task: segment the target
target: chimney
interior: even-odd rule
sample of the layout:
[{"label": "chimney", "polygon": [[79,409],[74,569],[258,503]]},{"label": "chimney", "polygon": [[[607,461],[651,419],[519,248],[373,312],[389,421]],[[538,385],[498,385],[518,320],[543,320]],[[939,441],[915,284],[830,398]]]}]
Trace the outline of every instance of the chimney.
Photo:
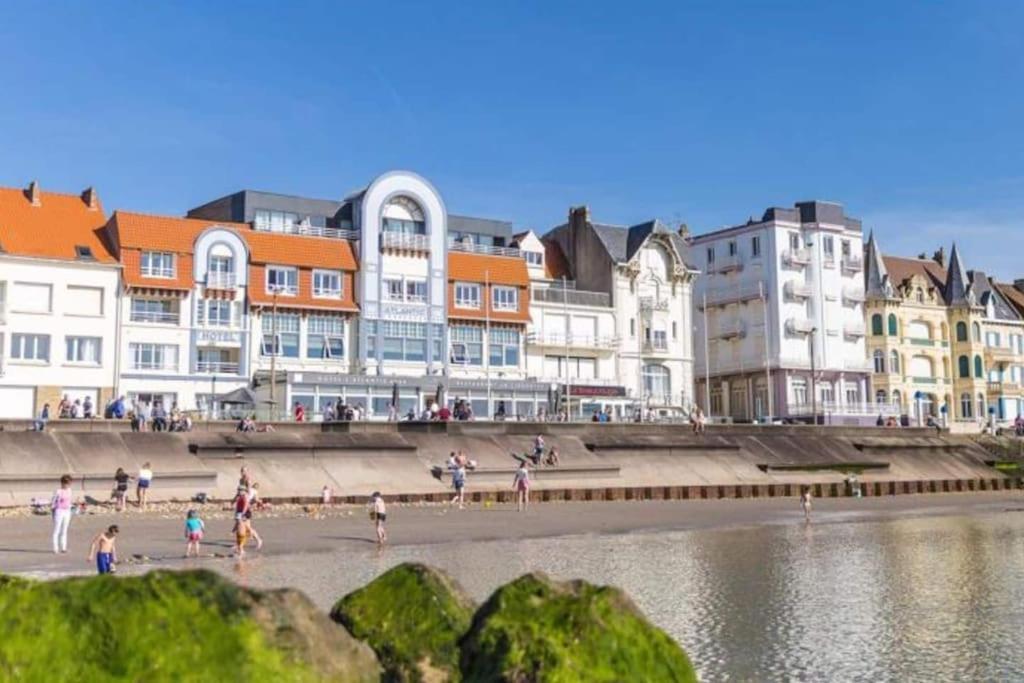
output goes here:
[{"label": "chimney", "polygon": [[29,200],[32,206],[41,206],[41,193],[39,187],[38,181],[32,180],[25,191],[25,195]]},{"label": "chimney", "polygon": [[934,252],[932,257],[935,262],[939,265],[944,268],[946,267],[946,263],[945,252],[944,247],[940,247],[936,252]]},{"label": "chimney", "polygon": [[584,226],[590,222],[590,216],[589,207],[584,205],[576,207],[571,207],[569,213],[569,221],[570,229],[574,230]]},{"label": "chimney", "polygon": [[98,195],[94,188],[90,186],[81,193],[81,198],[90,210],[98,210],[99,204]]},{"label": "chimney", "polygon": [[924,252],[922,252],[917,255],[917,259],[920,260],[927,260],[927,254]]},{"label": "chimney", "polygon": [[1013,283],[1014,288],[1019,291],[1024,292],[1024,279],[1015,279]]},{"label": "chimney", "polygon": [[690,236],[690,231],[688,227],[687,223],[683,222],[679,224],[678,231],[679,236],[687,240]]}]

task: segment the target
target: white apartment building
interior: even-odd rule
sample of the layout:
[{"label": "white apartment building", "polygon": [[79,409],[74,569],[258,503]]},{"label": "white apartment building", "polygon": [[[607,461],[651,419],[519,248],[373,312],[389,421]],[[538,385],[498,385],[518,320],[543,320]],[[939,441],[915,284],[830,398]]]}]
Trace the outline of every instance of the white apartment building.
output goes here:
[{"label": "white apartment building", "polygon": [[[773,417],[807,418],[815,408],[820,420],[838,422],[873,420],[877,415],[869,394],[868,379],[870,370],[865,353],[864,298],[862,230],[860,220],[846,216],[841,205],[818,201],[797,203],[794,208],[769,208],[760,220],[694,237],[691,241],[693,263],[701,272],[694,289],[697,394],[702,406],[707,406],[711,415],[742,421]],[[812,400],[812,385],[817,391],[817,401]]]},{"label": "white apartment building", "polygon": [[43,191],[35,181],[26,189],[0,188],[0,418],[30,418],[48,403],[55,418],[62,395],[84,403],[87,397],[100,416],[116,388],[119,267],[107,244],[98,236],[106,220],[99,199],[91,188],[77,196]]},{"label": "white apartment building", "polygon": [[[592,223],[587,206],[570,209],[568,223],[557,227],[543,237],[543,242],[556,244],[576,289],[605,294],[614,316],[613,346],[614,373],[608,377],[621,387],[631,409],[668,416],[688,411],[693,403],[692,286],[696,272],[688,263],[689,252],[684,236],[655,220],[628,227]],[[607,339],[599,318],[594,338]],[[558,293],[548,295],[557,302]],[[602,298],[594,304],[606,305]]]}]

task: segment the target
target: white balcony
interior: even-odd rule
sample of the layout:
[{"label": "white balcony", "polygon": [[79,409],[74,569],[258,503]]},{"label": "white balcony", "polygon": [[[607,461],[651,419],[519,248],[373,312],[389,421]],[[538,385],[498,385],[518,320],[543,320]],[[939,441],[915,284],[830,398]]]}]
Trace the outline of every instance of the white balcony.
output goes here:
[{"label": "white balcony", "polygon": [[787,280],[784,285],[784,293],[787,299],[795,301],[805,300],[811,297],[813,292],[811,285],[807,283],[797,280]]},{"label": "white balcony", "polygon": [[197,373],[208,374],[238,374],[239,368],[239,363],[235,362],[206,360],[199,360],[196,367]]},{"label": "white balcony", "polygon": [[742,338],[746,336],[746,326],[744,322],[740,320],[725,320],[718,323],[718,331],[714,338],[726,340]]},{"label": "white balcony", "polygon": [[849,254],[841,257],[841,267],[843,271],[853,273],[863,271],[863,261],[861,256]]},{"label": "white balcony", "polygon": [[641,312],[645,313],[655,311],[668,311],[668,300],[657,300],[652,297],[640,297],[639,301]]},{"label": "white balcony", "polygon": [[171,311],[167,312],[157,311],[133,310],[130,314],[130,322],[143,323],[165,324],[178,325],[180,318],[179,312]]},{"label": "white balcony", "polygon": [[130,359],[128,363],[129,369],[134,370],[178,372],[178,368],[176,363],[172,361],[152,360],[151,361]]},{"label": "white balcony", "polygon": [[289,223],[272,226],[268,223],[261,221],[254,221],[254,229],[263,232],[270,232],[317,237],[324,237],[333,239],[356,240],[360,239],[360,233],[356,231],[320,226],[314,226],[303,223]]},{"label": "white balcony", "polygon": [[522,251],[516,248],[485,245],[463,240],[450,239],[448,245],[450,251],[455,251],[516,258],[522,258]]},{"label": "white balcony", "polygon": [[854,372],[873,372],[873,365],[871,361],[866,359],[856,360],[850,359],[852,360],[844,360],[843,367],[846,370]]},{"label": "white balcony", "polygon": [[876,416],[880,414],[884,416],[899,415],[900,411],[900,406],[887,403],[861,402],[844,403],[833,401],[820,401],[815,405],[809,403],[792,405],[788,406],[788,415],[811,415],[814,409],[819,416],[832,415],[839,415]]},{"label": "white balcony", "polygon": [[618,347],[620,338],[613,336],[600,336],[581,334],[547,333],[529,333],[526,338],[527,344],[540,347],[546,347],[596,349],[613,349]]},{"label": "white balcony", "polygon": [[428,235],[388,231],[383,231],[381,234],[381,247],[385,249],[392,249],[423,252],[429,252],[431,247],[430,243],[430,239]]},{"label": "white balcony", "polygon": [[865,327],[863,322],[859,321],[855,322],[846,322],[843,326],[843,333],[845,337],[852,338],[860,338],[865,336]]},{"label": "white balcony", "polygon": [[785,326],[786,332],[792,335],[806,335],[811,333],[815,328],[813,321],[803,318],[790,318],[786,320]]},{"label": "white balcony", "polygon": [[234,290],[237,286],[235,273],[207,272],[206,285],[206,289]]},{"label": "white balcony", "polygon": [[862,287],[845,287],[842,291],[842,296],[844,303],[849,304],[863,303],[865,300],[865,293]]},{"label": "white balcony", "polygon": [[654,340],[645,340],[642,344],[642,353],[663,353],[668,351],[668,346],[667,339],[656,339]]},{"label": "white balcony", "polygon": [[762,298],[761,283],[745,283],[731,286],[723,286],[711,288],[702,293],[697,302],[698,309],[703,310],[704,306],[723,306],[733,303],[737,303]]},{"label": "white balcony", "polygon": [[713,268],[715,271],[720,273],[737,272],[742,270],[743,266],[742,257],[738,254],[722,256],[717,262],[713,264]]},{"label": "white balcony", "polygon": [[802,267],[810,264],[812,257],[810,250],[805,248],[799,249],[788,249],[784,251],[782,255],[783,263],[789,266],[797,266]]}]

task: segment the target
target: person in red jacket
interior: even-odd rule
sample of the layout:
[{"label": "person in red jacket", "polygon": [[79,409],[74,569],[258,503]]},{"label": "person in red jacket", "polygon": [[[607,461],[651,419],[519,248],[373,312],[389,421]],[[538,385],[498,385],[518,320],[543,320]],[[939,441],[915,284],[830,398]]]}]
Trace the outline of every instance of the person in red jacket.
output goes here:
[{"label": "person in red jacket", "polygon": [[294,418],[296,422],[301,422],[305,421],[305,409],[302,403],[296,401],[294,408]]}]

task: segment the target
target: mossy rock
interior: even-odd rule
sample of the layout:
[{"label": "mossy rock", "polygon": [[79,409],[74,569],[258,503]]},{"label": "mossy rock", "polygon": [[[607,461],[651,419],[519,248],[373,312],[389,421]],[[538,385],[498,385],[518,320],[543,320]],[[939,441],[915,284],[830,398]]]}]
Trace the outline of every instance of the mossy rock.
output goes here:
[{"label": "mossy rock", "polygon": [[652,625],[620,590],[579,581],[558,584],[542,574],[528,574],[498,589],[476,614],[469,632],[461,643],[463,680],[467,682],[502,681],[512,683],[615,682],[641,680],[650,683],[665,681],[693,682],[697,679],[691,663],[682,648],[660,629]]},{"label": "mossy rock", "polygon": [[0,680],[162,681],[261,680],[290,681],[379,681],[380,667],[373,652],[323,615],[304,595],[290,590],[263,592],[244,589],[209,571],[168,572],[159,570],[142,576],[73,578],[47,582],[0,579],[0,622],[4,626],[0,644]]},{"label": "mossy rock", "polygon": [[331,617],[346,626],[354,636],[367,642],[377,654],[386,671],[386,680],[432,683],[436,681],[459,681],[459,655],[458,642],[468,629],[471,622],[474,605],[459,587],[444,573],[421,564],[407,563],[392,568],[364,587],[342,598],[332,610]]}]

